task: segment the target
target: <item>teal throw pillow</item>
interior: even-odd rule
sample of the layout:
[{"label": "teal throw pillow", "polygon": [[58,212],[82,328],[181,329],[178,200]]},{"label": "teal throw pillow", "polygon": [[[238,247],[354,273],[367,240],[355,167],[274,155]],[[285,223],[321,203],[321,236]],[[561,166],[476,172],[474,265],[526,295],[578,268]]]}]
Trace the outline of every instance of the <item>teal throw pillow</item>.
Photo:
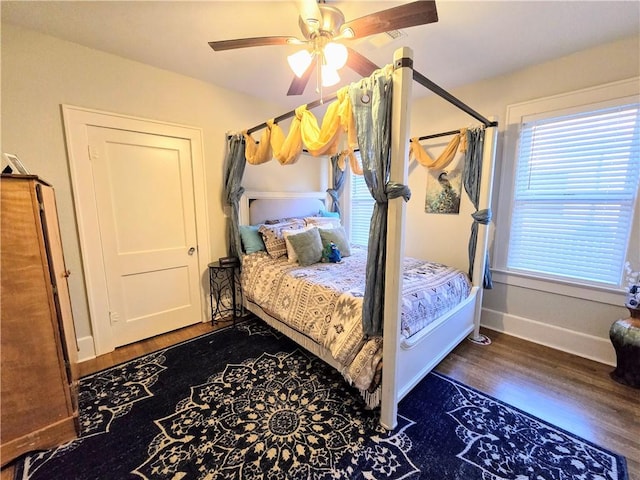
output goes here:
[{"label": "teal throw pillow", "polygon": [[319,209],[319,214],[321,217],[325,217],[340,218],[340,214],[338,212],[334,212],[321,209],[320,211]]},{"label": "teal throw pillow", "polygon": [[288,235],[288,239],[292,247],[296,254],[298,262],[301,266],[307,266],[321,261],[323,248],[318,228],[312,228],[297,234]]},{"label": "teal throw pillow", "polygon": [[262,237],[258,231],[259,225],[241,225],[239,228],[244,252],[248,254],[260,251],[265,251],[266,249]]}]

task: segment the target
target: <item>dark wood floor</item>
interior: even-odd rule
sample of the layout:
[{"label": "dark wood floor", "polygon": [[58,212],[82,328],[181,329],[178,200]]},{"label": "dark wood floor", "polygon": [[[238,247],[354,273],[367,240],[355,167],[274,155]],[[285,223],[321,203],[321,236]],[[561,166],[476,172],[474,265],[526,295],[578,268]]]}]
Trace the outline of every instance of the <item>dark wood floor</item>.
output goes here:
[{"label": "dark wood floor", "polygon": [[[438,371],[592,442],[624,455],[627,459],[630,480],[640,480],[640,390],[618,384],[608,377],[612,367],[578,357],[493,331],[482,331],[490,336],[493,342],[488,346],[480,346],[466,341],[461,344],[437,367]],[[208,332],[213,328],[208,323],[194,326],[118,349],[111,353],[80,364],[82,376]],[[10,466],[2,470],[0,480],[13,479],[13,470]]]}]

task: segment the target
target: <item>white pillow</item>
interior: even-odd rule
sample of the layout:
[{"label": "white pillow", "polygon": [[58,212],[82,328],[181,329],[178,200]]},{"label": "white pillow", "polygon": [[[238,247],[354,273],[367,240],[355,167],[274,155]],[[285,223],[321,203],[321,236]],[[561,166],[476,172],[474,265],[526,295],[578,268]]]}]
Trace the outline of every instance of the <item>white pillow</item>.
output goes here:
[{"label": "white pillow", "polygon": [[298,259],[297,260],[297,255],[290,242],[288,236],[310,230],[315,227],[313,225],[309,225],[299,229],[283,229],[282,234],[285,241],[287,253],[288,261],[290,263],[297,263]]},{"label": "white pillow", "polygon": [[332,217],[306,217],[304,218],[306,226],[315,226],[320,229],[327,228],[337,228],[341,226],[340,218]]}]

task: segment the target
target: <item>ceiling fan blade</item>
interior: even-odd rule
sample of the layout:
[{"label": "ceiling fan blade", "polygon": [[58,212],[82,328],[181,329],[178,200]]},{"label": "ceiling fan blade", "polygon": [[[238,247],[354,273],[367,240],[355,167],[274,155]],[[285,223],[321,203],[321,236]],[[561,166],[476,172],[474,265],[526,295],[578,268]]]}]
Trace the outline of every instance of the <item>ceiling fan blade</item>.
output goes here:
[{"label": "ceiling fan blade", "polygon": [[289,44],[298,45],[306,43],[294,37],[286,36],[271,36],[269,37],[261,37],[238,39],[208,42],[211,47],[215,51],[219,51],[243,48],[261,46],[284,45],[291,45]]},{"label": "ceiling fan blade", "polygon": [[422,0],[395,7],[365,16],[345,23],[340,30],[342,35],[349,37],[343,33],[348,29],[351,29],[354,35],[352,38],[362,38],[371,35],[404,28],[436,22],[438,21],[436,5],[434,0]]},{"label": "ceiling fan blade", "polygon": [[301,77],[294,76],[294,78],[291,84],[287,93],[288,96],[301,95],[304,91],[315,69],[316,65],[316,61],[312,61],[307,69]]},{"label": "ceiling fan blade", "polygon": [[367,58],[351,48],[347,47],[348,53],[347,66],[357,73],[363,77],[367,77],[371,75],[379,67]]}]

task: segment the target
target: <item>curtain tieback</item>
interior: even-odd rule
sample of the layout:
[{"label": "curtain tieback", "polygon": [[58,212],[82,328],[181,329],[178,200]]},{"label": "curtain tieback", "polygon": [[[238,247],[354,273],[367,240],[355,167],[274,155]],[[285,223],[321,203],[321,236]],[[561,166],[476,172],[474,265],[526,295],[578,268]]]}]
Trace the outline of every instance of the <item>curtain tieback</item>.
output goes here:
[{"label": "curtain tieback", "polygon": [[403,197],[406,203],[408,202],[411,196],[411,192],[408,186],[406,185],[394,182],[388,182],[385,187],[385,191],[388,200],[396,198]]},{"label": "curtain tieback", "polygon": [[327,190],[326,188],[326,193],[331,197],[333,201],[337,201],[338,199],[338,192],[337,190],[332,188],[328,188]]},{"label": "curtain tieback", "polygon": [[239,202],[240,198],[241,198],[245,191],[245,188],[241,186],[234,192],[232,192],[231,196],[233,201],[235,202]]},{"label": "curtain tieback", "polygon": [[471,214],[471,215],[475,222],[485,225],[489,224],[492,218],[492,214],[491,209],[482,209],[484,210],[479,210]]}]

